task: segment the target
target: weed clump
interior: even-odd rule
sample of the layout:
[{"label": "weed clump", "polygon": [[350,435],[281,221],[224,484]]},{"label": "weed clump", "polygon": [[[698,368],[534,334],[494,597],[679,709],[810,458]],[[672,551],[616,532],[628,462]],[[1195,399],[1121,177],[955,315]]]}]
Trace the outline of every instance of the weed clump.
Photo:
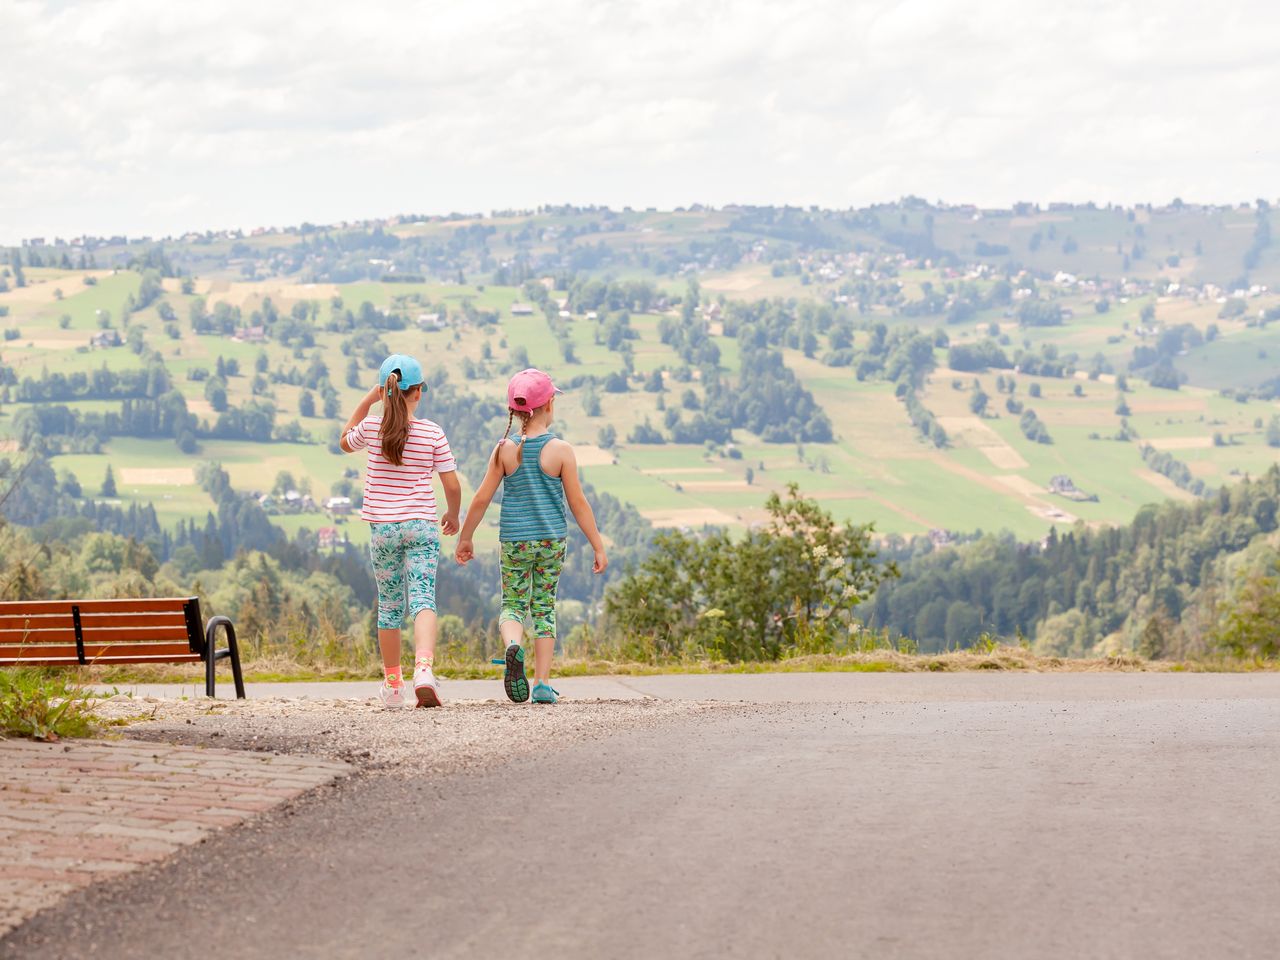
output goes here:
[{"label": "weed clump", "polygon": [[35,668],[0,669],[0,738],[19,736],[45,741],[56,741],[65,737],[81,737],[90,735],[95,729],[89,693],[64,675]]}]

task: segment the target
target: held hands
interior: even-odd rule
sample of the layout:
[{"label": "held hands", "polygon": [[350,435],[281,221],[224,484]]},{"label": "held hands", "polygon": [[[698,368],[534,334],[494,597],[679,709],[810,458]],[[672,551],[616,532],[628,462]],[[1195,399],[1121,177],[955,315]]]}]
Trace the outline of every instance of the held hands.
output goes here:
[{"label": "held hands", "polygon": [[468,539],[460,539],[457,544],[455,551],[455,561],[460,565],[464,565],[474,558],[474,548],[472,540]]},{"label": "held hands", "polygon": [[603,573],[608,568],[608,559],[603,548],[594,550],[593,573],[598,575]]},{"label": "held hands", "polygon": [[460,529],[458,515],[457,511],[452,511],[446,513],[442,519],[441,524],[441,529],[443,534],[451,536],[457,534]]}]

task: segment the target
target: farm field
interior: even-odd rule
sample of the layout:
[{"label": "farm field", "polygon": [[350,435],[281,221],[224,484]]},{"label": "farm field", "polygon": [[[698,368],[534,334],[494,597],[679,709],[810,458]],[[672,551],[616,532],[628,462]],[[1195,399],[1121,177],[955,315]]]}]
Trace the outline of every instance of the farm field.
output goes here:
[{"label": "farm field", "polygon": [[[333,452],[338,429],[367,387],[383,351],[416,353],[436,377],[481,400],[488,419],[470,447],[483,450],[503,432],[505,378],[525,362],[548,369],[567,389],[558,407],[558,431],[578,445],[584,478],[630,505],[658,527],[744,526],[763,520],[766,496],[794,484],[842,520],[874,524],[879,535],[1008,530],[1025,540],[1043,536],[1052,525],[1126,523],[1143,504],[1194,495],[1143,460],[1144,444],[1181,462],[1193,477],[1213,487],[1266,469],[1277,460],[1266,429],[1280,410],[1274,401],[1235,393],[1273,381],[1271,357],[1280,357],[1280,332],[1265,320],[1280,299],[1260,288],[1241,309],[1226,310],[1226,299],[1146,292],[1105,297],[1068,281],[1039,284],[1041,295],[1064,310],[1060,324],[1024,326],[1013,305],[982,305],[959,323],[901,306],[956,282],[953,270],[924,263],[898,270],[899,298],[855,312],[854,348],[865,349],[875,322],[890,330],[917,328],[935,337],[935,367],[921,382],[916,396],[947,433],[941,448],[918,431],[890,380],[858,378],[853,366],[824,363],[824,353],[785,343],[782,360],[832,423],[830,443],[775,443],[737,427],[731,443],[637,443],[636,429],[665,430],[673,408],[687,416],[708,398],[700,369],[688,369],[662,329],[687,321],[677,304],[626,312],[627,337],[610,343],[609,311],[512,311],[530,295],[521,285],[436,278],[310,282],[293,275],[241,277],[227,268],[164,282],[144,308],[126,308],[145,285],[141,268],[28,268],[23,286],[0,291],[0,363],[13,372],[0,409],[0,441],[13,450],[15,416],[35,402],[15,400],[19,383],[51,374],[144,373],[155,356],[202,427],[196,450],[183,454],[172,439],[112,436],[91,452],[65,445],[51,457],[55,469],[76,476],[86,496],[97,497],[108,464],[116,474],[118,504],[153,503],[163,525],[202,518],[216,506],[194,480],[200,461],[221,463],[237,491],[267,493],[283,473],[320,504],[363,464]],[[934,229],[939,243],[962,253],[1007,246],[1040,270],[1062,269],[1064,238],[1075,239],[1079,273],[1115,271],[1115,243],[1131,243],[1141,225],[1162,286],[1192,276],[1247,233],[1255,213],[1234,209],[1195,221],[1097,211],[1066,217],[948,218]],[[738,384],[743,346],[708,311],[710,305],[737,302],[832,302],[848,266],[814,257],[778,268],[753,260],[696,273],[722,379]],[[607,243],[648,256],[693,242],[761,243],[727,212],[622,214]],[[537,216],[402,224],[394,235],[442,242],[466,228],[492,229],[490,250],[496,257],[556,249],[566,230],[586,230],[590,216]],[[207,389],[210,376],[227,365],[225,402],[234,409],[269,403],[291,440],[220,439],[209,435],[218,416]],[[998,342],[1006,352],[1075,358],[1072,376],[1034,375],[1010,369],[954,370],[947,366],[950,348]],[[194,329],[193,315],[233,309],[244,318],[270,312],[302,319],[306,338],[240,337]],[[1156,387],[1126,364],[1171,328],[1189,331],[1171,364],[1183,382],[1178,390]],[[367,536],[362,523],[318,510],[272,517],[288,532],[337,525],[356,543]],[[635,267],[599,275],[618,282],[652,282],[663,297],[678,298],[690,280]],[[351,332],[332,323],[343,309],[364,318],[405,316],[408,328]],[[47,398],[83,416],[109,416],[121,406],[116,399]],[[88,341],[126,315],[135,346],[92,347]],[[321,370],[337,394],[337,410],[323,411],[309,379]],[[1023,410],[1034,410],[1052,442],[1030,440],[1018,424]],[[244,248],[265,255],[288,246],[256,238]],[[995,282],[980,271],[968,282],[987,297]],[[626,377],[625,393],[600,388],[612,374]],[[217,260],[216,244],[192,251],[202,262]],[[980,414],[970,407],[976,389],[989,398]],[[606,427],[616,438],[611,450],[600,447]],[[550,299],[568,296],[548,277]],[[1075,492],[1049,492],[1066,477]],[[483,465],[469,462],[463,471],[477,478]],[[430,391],[420,413],[433,416]]]}]

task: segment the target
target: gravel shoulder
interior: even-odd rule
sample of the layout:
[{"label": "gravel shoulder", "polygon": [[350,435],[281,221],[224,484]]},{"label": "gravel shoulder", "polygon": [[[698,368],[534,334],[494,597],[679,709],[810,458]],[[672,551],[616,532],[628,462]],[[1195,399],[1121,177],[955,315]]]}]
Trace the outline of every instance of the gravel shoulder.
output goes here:
[{"label": "gravel shoulder", "polygon": [[128,738],[199,746],[307,755],[346,762],[365,770],[399,768],[439,775],[474,769],[575,743],[602,740],[620,731],[648,727],[673,719],[726,709],[724,705],[699,702],[650,699],[614,700],[564,700],[550,708],[492,702],[453,702],[442,708],[387,711],[376,699],[310,699],[276,697],[228,701],[116,697],[103,702],[97,712],[105,720],[128,720]]}]

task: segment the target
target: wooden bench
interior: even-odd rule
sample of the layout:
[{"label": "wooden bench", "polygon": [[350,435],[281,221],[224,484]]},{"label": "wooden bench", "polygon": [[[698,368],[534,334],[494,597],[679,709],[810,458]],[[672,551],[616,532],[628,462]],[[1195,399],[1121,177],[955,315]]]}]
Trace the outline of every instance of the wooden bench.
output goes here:
[{"label": "wooden bench", "polygon": [[[214,617],[203,625],[197,597],[140,599],[0,601],[0,665],[64,666],[71,665],[205,662],[206,695],[215,696],[215,664],[229,657],[237,698],[245,697],[239,652],[234,626],[227,617]],[[224,631],[227,646],[219,650],[214,646],[218,628]]]}]

